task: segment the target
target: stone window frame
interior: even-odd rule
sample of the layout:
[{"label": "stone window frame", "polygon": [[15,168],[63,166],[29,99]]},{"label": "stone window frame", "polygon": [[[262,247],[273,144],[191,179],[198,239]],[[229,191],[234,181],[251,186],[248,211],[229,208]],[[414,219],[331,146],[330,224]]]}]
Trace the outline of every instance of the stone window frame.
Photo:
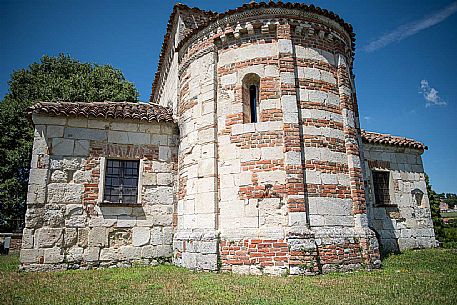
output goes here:
[{"label": "stone window frame", "polygon": [[[260,122],[260,90],[261,76],[254,72],[247,72],[243,77],[241,83],[242,96],[243,118],[243,123],[246,124],[251,124],[249,123],[255,124]],[[255,108],[255,118],[252,117],[252,104],[251,87],[255,86],[256,91]]]},{"label": "stone window frame", "polygon": [[[98,191],[99,189],[98,195],[97,204],[102,205],[128,206],[133,206],[142,205],[142,193],[143,179],[144,163],[144,159],[119,158],[113,157],[100,157],[100,175],[98,185]],[[139,162],[138,184],[137,187],[137,203],[113,203],[104,201],[105,183],[106,172],[107,160],[112,160],[140,161]]]},{"label": "stone window frame", "polygon": [[[396,207],[398,206],[395,201],[394,184],[393,180],[393,176],[391,170],[383,168],[379,168],[375,167],[376,168],[370,168],[370,181],[373,199],[373,203],[374,207]],[[374,183],[373,172],[381,172],[388,173],[389,175],[388,189],[389,193],[389,203],[387,204],[382,203],[382,204],[376,202],[375,188]]]}]

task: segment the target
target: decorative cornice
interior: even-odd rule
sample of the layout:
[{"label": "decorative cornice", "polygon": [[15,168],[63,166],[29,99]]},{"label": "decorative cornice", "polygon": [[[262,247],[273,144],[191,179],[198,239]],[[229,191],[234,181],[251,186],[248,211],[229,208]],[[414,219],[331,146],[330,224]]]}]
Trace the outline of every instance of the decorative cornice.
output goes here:
[{"label": "decorative cornice", "polygon": [[298,18],[313,18],[320,23],[340,30],[350,44],[351,53],[351,59],[354,55],[355,45],[355,36],[351,25],[344,22],[344,20],[336,14],[330,11],[312,5],[308,5],[300,3],[288,3],[269,1],[268,3],[264,2],[257,3],[253,2],[231,10],[221,13],[217,13],[209,11],[203,11],[196,8],[190,8],[182,4],[175,5],[167,26],[167,34],[165,35],[161,53],[157,69],[152,87],[152,91],[150,100],[152,103],[155,92],[158,88],[162,70],[165,60],[165,53],[172,41],[173,23],[174,18],[179,10],[186,11],[194,11],[199,14],[208,14],[207,20],[200,20],[197,27],[187,32],[184,37],[179,43],[177,47],[178,52],[183,46],[187,46],[199,38],[206,36],[218,29],[220,26],[224,26],[228,23],[235,21],[239,18],[246,18],[262,14],[269,14],[271,18],[278,19],[282,18],[277,15],[294,15]]}]

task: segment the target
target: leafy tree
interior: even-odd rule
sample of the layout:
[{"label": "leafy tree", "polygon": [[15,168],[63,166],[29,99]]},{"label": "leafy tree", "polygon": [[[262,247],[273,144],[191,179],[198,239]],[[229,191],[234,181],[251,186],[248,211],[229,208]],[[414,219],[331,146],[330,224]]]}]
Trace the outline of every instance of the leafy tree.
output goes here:
[{"label": "leafy tree", "polygon": [[139,94],[133,84],[127,81],[121,71],[108,65],[97,65],[89,63],[82,63],[63,53],[56,57],[43,56],[40,61],[32,64],[26,69],[22,69],[13,73],[9,82],[9,90],[0,104],[0,230],[13,230],[17,225],[16,221],[24,218],[29,166],[31,158],[31,150],[33,139],[33,128],[26,115],[27,108],[37,101],[71,101],[86,102],[119,101],[137,102]]},{"label": "leafy tree", "polygon": [[432,219],[436,238],[440,241],[442,241],[441,238],[444,234],[444,223],[441,217],[440,212],[440,195],[433,191],[428,175],[425,176],[426,181],[427,191],[429,199],[430,206]]},{"label": "leafy tree", "polygon": [[435,235],[438,241],[440,241],[445,248],[457,248],[457,219],[451,219],[448,223],[444,223],[444,222],[440,213],[440,201],[442,196],[433,191],[432,187],[429,181],[429,177],[426,175],[427,192],[428,192],[432,218],[434,227]]},{"label": "leafy tree", "polygon": [[457,204],[457,194],[450,193],[446,193],[445,196],[442,201],[443,201],[448,204],[449,208],[454,209],[454,208]]}]

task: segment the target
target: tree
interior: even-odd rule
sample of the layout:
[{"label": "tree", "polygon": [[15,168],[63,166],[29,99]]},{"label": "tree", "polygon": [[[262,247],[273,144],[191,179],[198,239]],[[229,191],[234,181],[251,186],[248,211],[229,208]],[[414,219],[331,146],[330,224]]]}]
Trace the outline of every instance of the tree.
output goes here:
[{"label": "tree", "polygon": [[63,53],[56,57],[43,56],[40,61],[32,64],[26,69],[22,69],[13,73],[9,82],[9,90],[0,104],[0,230],[13,230],[17,224],[16,220],[24,219],[27,187],[33,137],[33,128],[26,115],[27,108],[38,101],[71,101],[86,102],[119,101],[137,102],[139,94],[133,84],[127,81],[121,71],[109,65],[97,65],[89,63],[82,63]]},{"label": "tree", "polygon": [[431,215],[433,223],[436,238],[440,241],[442,241],[442,237],[444,236],[444,223],[441,217],[440,212],[440,195],[433,191],[432,186],[430,183],[429,176],[425,175],[426,184],[430,207],[431,211]]},{"label": "tree", "polygon": [[[426,174],[426,182],[430,205],[431,210],[431,214],[433,222],[436,239],[441,243],[443,247],[448,248],[457,248],[457,219],[452,219],[445,223],[442,218],[440,211],[440,203],[443,197],[439,194],[433,191],[432,187],[429,181],[429,178]],[[453,194],[449,194],[451,198]]]}]

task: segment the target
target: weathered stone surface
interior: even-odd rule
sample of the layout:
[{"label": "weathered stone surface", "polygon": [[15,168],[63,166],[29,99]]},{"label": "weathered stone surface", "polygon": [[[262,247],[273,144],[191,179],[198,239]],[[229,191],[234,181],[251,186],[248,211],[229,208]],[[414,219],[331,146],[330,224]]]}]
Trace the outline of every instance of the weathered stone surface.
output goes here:
[{"label": "weathered stone surface", "polygon": [[53,247],[55,248],[45,249],[44,250],[44,263],[49,264],[53,264],[62,263],[64,259],[64,255],[61,253],[62,251],[60,247]]},{"label": "weathered stone surface", "polygon": [[87,156],[89,152],[89,141],[87,140],[76,140],[74,144],[74,156]]},{"label": "weathered stone surface", "polygon": [[47,127],[46,136],[49,138],[62,138],[64,133],[64,126],[52,125],[48,125]]},{"label": "weathered stone surface", "polygon": [[32,205],[29,205],[25,215],[25,227],[29,229],[35,229],[40,228],[43,226],[44,222],[44,208],[38,208]]},{"label": "weathered stone surface", "polygon": [[115,248],[103,248],[100,250],[100,254],[99,259],[102,261],[117,261],[123,258],[121,253],[120,253],[119,249]]},{"label": "weathered stone surface", "polygon": [[203,254],[216,254],[217,252],[217,241],[209,241],[205,242],[201,242],[200,245],[200,252]]},{"label": "weathered stone surface", "polygon": [[82,203],[83,184],[53,183],[48,185],[48,203],[63,203],[67,204],[76,203]]},{"label": "weathered stone surface", "polygon": [[74,144],[74,140],[67,139],[63,138],[53,138],[52,141],[52,154],[57,155],[66,156],[70,156],[73,154]]},{"label": "weathered stone surface", "polygon": [[76,245],[77,241],[78,234],[77,233],[77,229],[75,228],[66,228],[64,231],[64,247],[68,248],[73,246]]},{"label": "weathered stone surface", "polygon": [[158,245],[157,248],[157,257],[171,257],[172,253],[172,249],[171,245]]},{"label": "weathered stone surface", "polygon": [[94,262],[99,260],[100,250],[100,248],[96,247],[88,247],[84,249],[83,255],[83,259],[88,262]]},{"label": "weathered stone surface", "polygon": [[146,189],[146,191],[144,195],[144,200],[149,204],[166,204],[172,202],[173,202],[173,189],[170,187],[155,187],[157,188],[152,188]]},{"label": "weathered stone surface", "polygon": [[88,245],[88,240],[89,228],[78,228],[78,246],[81,247],[86,248]]},{"label": "weathered stone surface", "polygon": [[66,261],[71,263],[75,262],[79,262],[83,260],[84,254],[84,249],[80,247],[74,247],[70,249],[69,249],[65,258]]},{"label": "weathered stone surface", "polygon": [[41,228],[36,230],[36,234],[35,247],[38,248],[48,248],[61,245],[63,240],[63,230],[60,228]]},{"label": "weathered stone surface", "polygon": [[90,182],[92,177],[91,176],[91,172],[89,171],[77,170],[73,175],[73,179],[74,183],[83,183]]},{"label": "weathered stone surface", "polygon": [[51,159],[50,169],[55,170],[71,170],[69,171],[77,170],[80,168],[81,160],[80,158],[73,158],[69,157],[71,158],[55,158]]},{"label": "weathered stone surface", "polygon": [[67,219],[65,221],[65,226],[68,227],[77,228],[81,228],[86,227],[87,221],[87,220],[86,216],[82,215],[74,215]]},{"label": "weathered stone surface", "polygon": [[111,229],[109,233],[109,246],[111,247],[118,248],[122,246],[131,245],[132,243],[132,234],[131,229],[123,228],[118,228],[114,229]]},{"label": "weathered stone surface", "polygon": [[160,185],[171,185],[173,181],[173,175],[170,173],[158,173],[157,176],[157,184]]},{"label": "weathered stone surface", "polygon": [[41,259],[39,259],[43,257],[43,249],[21,249],[20,258],[21,263],[39,263]]},{"label": "weathered stone surface", "polygon": [[145,227],[134,227],[132,230],[132,240],[133,246],[138,247],[145,245],[149,243],[151,233],[149,228]]},{"label": "weathered stone surface", "polygon": [[127,246],[123,246],[121,247],[120,248],[120,252],[125,259],[130,260],[136,260],[141,258],[141,247]]},{"label": "weathered stone surface", "polygon": [[61,206],[57,205],[46,205],[45,207],[44,222],[45,225],[51,227],[62,227],[64,224],[64,214],[63,209]]},{"label": "weathered stone surface", "polygon": [[21,249],[29,249],[33,248],[33,242],[34,234],[34,230],[33,230],[25,228],[23,229],[22,240],[22,244]]},{"label": "weathered stone surface", "polygon": [[105,227],[95,227],[91,229],[90,229],[88,237],[88,243],[89,247],[103,247],[107,245],[108,241],[108,235]]},{"label": "weathered stone surface", "polygon": [[65,138],[71,139],[82,140],[89,140],[106,141],[107,139],[107,132],[104,130],[95,129],[83,128],[79,128],[67,127],[64,134]]},{"label": "weathered stone surface", "polygon": [[82,204],[69,204],[65,205],[65,215],[66,217],[70,217],[76,215],[82,215],[83,213],[83,208]]},{"label": "weathered stone surface", "polygon": [[66,183],[67,181],[67,176],[66,172],[59,170],[54,170],[51,176],[51,181],[54,182],[61,182]]},{"label": "weathered stone surface", "polygon": [[151,245],[147,245],[142,247],[141,257],[146,258],[152,258],[157,257],[157,254],[156,247]]},{"label": "weathered stone surface", "polygon": [[197,269],[206,270],[216,270],[217,268],[217,255],[215,254],[202,254],[197,256],[196,261],[196,267]]}]

